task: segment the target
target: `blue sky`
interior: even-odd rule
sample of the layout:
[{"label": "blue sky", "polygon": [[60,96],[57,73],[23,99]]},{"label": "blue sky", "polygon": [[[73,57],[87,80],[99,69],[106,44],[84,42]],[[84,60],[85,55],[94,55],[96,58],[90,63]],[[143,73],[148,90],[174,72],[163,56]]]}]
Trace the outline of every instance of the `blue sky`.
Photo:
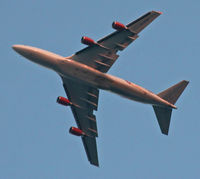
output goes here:
[{"label": "blue sky", "polygon": [[[110,1],[103,0],[99,1],[66,1],[62,0],[52,1],[27,0],[9,1],[2,1],[0,3],[0,19],[1,25],[0,32],[0,44],[1,54],[0,77],[1,81],[0,96],[0,179],[64,178],[71,179],[85,178],[89,179],[132,178],[150,178],[155,179],[182,178],[198,178],[200,169],[200,148],[199,139],[200,133],[199,104],[200,98],[199,94],[200,88],[199,78],[200,54],[200,39],[199,35],[200,29],[199,12],[200,2],[196,0],[192,1],[181,0],[173,1],[138,0]],[[157,93],[184,79],[191,82],[177,103],[178,109],[173,112],[169,136],[162,135],[156,120],[152,107],[124,99],[119,96],[104,91],[100,92],[99,109],[96,113],[98,124],[99,136],[97,140],[100,168],[92,166],[88,162],[80,138],[68,134],[68,129],[75,124],[70,108],[66,108],[55,103],[57,96],[66,96],[61,81],[57,74],[30,62],[15,53],[10,47],[14,44],[22,44],[34,46],[54,52],[67,57],[85,46],[79,42],[83,34],[96,40],[114,31],[110,26],[115,19],[125,24],[132,21],[151,10],[163,11],[163,14],[159,17],[141,33],[138,39],[120,54],[119,58],[112,68],[109,73],[133,82]]]}]

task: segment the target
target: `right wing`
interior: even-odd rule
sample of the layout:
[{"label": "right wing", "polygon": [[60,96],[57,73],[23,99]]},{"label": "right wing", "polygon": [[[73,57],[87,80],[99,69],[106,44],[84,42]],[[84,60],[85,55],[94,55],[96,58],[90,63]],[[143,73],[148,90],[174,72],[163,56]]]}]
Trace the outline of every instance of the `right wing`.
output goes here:
[{"label": "right wing", "polygon": [[93,113],[93,110],[97,110],[98,102],[99,90],[95,88],[66,78],[62,78],[65,91],[71,103],[72,103],[71,108],[76,122],[79,129],[81,129],[86,135],[82,136],[82,139],[87,156],[90,163],[94,165],[99,166],[98,160],[98,156],[96,142],[96,138],[98,135],[96,121],[96,117]]},{"label": "right wing", "polygon": [[120,49],[120,51],[124,49],[132,42],[137,38],[138,38],[138,33],[140,32],[156,18],[162,13],[160,12],[152,11],[147,13],[138,19],[132,22],[127,25],[127,29],[116,31],[105,37],[97,41],[97,45],[93,45],[85,48],[76,53],[70,57],[66,57],[81,63],[82,63],[93,68],[105,73],[109,70],[119,56],[117,53]]}]

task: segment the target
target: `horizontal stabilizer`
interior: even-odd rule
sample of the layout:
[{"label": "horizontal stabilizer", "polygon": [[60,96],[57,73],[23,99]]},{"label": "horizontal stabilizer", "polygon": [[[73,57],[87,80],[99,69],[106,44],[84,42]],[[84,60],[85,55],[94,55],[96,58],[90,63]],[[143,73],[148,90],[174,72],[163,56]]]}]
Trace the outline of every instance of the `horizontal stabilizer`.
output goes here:
[{"label": "horizontal stabilizer", "polygon": [[182,93],[186,87],[188,85],[189,81],[184,80],[175,85],[162,92],[158,94],[157,95],[167,101],[173,104],[175,104],[177,100]]},{"label": "horizontal stabilizer", "polygon": [[168,134],[170,123],[171,116],[172,110],[173,109],[160,107],[156,106],[153,106],[153,108],[157,118],[161,131],[163,134],[168,135]]}]

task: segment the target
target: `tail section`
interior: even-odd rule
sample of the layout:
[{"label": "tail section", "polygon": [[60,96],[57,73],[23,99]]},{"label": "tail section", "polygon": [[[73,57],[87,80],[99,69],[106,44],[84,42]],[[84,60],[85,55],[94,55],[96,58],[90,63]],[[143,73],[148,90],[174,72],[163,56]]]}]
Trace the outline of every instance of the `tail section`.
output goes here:
[{"label": "tail section", "polygon": [[[171,103],[171,104],[175,104],[177,100],[180,96],[188,84],[190,82],[183,80],[177,84],[158,94],[158,96]],[[172,110],[173,109],[156,106],[153,106],[153,108],[157,118],[161,131],[163,134],[168,135]]]},{"label": "tail section", "polygon": [[188,84],[189,82],[184,80],[175,85],[162,92],[158,94],[157,95],[162,98],[171,103],[171,104],[175,104],[177,100],[184,90]]},{"label": "tail section", "polygon": [[157,119],[158,122],[162,133],[166,135],[168,135],[169,128],[170,124],[172,109],[168,108],[159,107],[157,106],[153,106],[154,111],[156,115]]}]

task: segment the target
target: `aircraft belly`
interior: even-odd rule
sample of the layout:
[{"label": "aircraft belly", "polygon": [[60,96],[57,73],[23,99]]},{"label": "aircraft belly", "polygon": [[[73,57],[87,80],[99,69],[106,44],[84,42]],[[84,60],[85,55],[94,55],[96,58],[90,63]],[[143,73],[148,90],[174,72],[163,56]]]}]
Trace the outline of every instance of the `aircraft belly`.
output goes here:
[{"label": "aircraft belly", "polygon": [[78,63],[70,60],[65,60],[59,64],[59,68],[58,73],[62,76],[73,79],[73,80],[77,80],[92,86],[102,89],[109,89],[110,84],[110,80],[107,77],[107,75],[94,69],[83,64]]},{"label": "aircraft belly", "polygon": [[57,72],[62,76],[85,83],[88,85],[101,89],[105,90],[110,91],[126,98],[136,101],[149,104],[163,106],[169,106],[168,102],[162,99],[153,93],[145,89],[140,86],[122,79],[115,77],[111,75],[100,72],[94,69],[83,64],[78,63],[74,61],[65,59],[65,60],[60,61],[62,62],[57,66],[59,67]]},{"label": "aircraft belly", "polygon": [[111,89],[112,92],[119,94],[119,95],[132,100],[137,101],[144,103],[151,103],[149,104],[153,103],[153,100],[149,98],[149,96],[143,91],[141,91],[138,89],[124,85],[120,85],[120,87],[117,87],[113,85]]},{"label": "aircraft belly", "polygon": [[166,101],[162,99],[155,94],[145,89],[140,86],[125,80],[111,76],[112,75],[108,75],[113,79],[113,82],[111,84],[110,91],[115,93],[119,95],[129,99],[132,100],[140,102],[154,105],[165,106],[169,106],[169,103]]}]

